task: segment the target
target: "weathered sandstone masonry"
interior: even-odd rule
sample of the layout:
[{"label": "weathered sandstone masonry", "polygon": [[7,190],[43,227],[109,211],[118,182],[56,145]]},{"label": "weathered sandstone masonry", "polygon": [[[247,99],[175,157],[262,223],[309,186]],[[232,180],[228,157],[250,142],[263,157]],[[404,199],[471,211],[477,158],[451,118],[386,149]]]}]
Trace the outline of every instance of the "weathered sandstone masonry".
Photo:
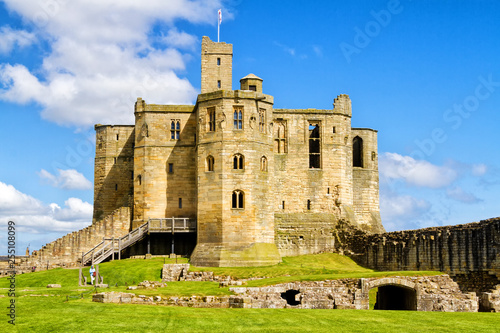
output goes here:
[{"label": "weathered sandstone masonry", "polygon": [[83,253],[88,251],[105,238],[118,238],[128,233],[129,229],[129,224],[127,220],[130,218],[130,209],[127,207],[122,207],[98,222],[91,225],[81,230],[70,233],[44,246],[35,254],[30,257],[30,266],[36,266],[37,270],[47,268],[47,264],[49,268],[60,266],[64,266],[68,267],[75,266],[81,259]]},{"label": "weathered sandstone masonry", "polygon": [[463,291],[485,292],[500,284],[500,218],[496,218],[474,223],[452,226],[430,228],[373,235],[358,235],[352,240],[351,247],[356,249],[352,250],[363,255],[354,257],[360,264],[374,269],[391,271],[404,270],[437,270],[449,273],[459,284]]},{"label": "weathered sandstone masonry", "polygon": [[178,297],[146,296],[129,293],[101,293],[94,295],[93,301],[107,303],[124,303],[147,304],[204,308],[291,308],[314,309],[369,309],[369,291],[373,288],[378,288],[375,309],[462,312],[478,312],[478,299],[474,293],[462,293],[456,284],[446,275],[422,277],[402,277],[328,280],[324,281],[286,283],[265,287],[234,287],[229,289],[237,295],[224,297],[206,296]]}]

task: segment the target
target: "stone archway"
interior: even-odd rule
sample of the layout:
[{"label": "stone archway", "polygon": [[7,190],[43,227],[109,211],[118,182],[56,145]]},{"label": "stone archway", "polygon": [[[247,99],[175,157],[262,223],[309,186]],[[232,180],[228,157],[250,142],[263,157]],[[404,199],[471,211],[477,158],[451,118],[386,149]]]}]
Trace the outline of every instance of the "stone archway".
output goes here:
[{"label": "stone archway", "polygon": [[419,291],[415,283],[401,278],[382,278],[363,283],[363,288],[367,293],[370,289],[378,287],[376,302],[374,309],[385,310],[412,310],[414,311],[418,309],[418,301]]},{"label": "stone archway", "polygon": [[395,285],[386,285],[384,286],[379,286],[377,292],[376,301],[374,309],[377,310],[417,310],[417,303],[416,290],[406,287]]}]

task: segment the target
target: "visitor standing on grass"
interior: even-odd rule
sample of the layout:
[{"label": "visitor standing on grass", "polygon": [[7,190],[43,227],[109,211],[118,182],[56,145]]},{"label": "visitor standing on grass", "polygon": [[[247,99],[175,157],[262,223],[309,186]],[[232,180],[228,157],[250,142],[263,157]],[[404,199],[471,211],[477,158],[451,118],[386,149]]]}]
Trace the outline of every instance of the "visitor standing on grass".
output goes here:
[{"label": "visitor standing on grass", "polygon": [[92,265],[89,271],[91,279],[91,284],[94,285],[94,279],[96,275],[96,269],[95,271],[94,265]]}]

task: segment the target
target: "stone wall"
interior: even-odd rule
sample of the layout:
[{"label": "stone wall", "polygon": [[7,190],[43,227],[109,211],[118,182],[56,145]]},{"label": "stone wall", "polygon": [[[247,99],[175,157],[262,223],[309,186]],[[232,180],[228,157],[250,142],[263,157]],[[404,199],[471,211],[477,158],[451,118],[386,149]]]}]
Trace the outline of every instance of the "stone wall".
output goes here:
[{"label": "stone wall", "polygon": [[123,207],[116,210],[111,214],[104,218],[83,229],[68,234],[52,242],[45,245],[38,251],[27,259],[31,266],[36,266],[38,270],[47,268],[62,267],[73,267],[77,265],[77,262],[81,260],[82,253],[87,252],[103,240],[103,238],[117,238],[123,236],[129,232],[130,218],[130,207]]},{"label": "stone wall", "polygon": [[94,223],[112,214],[117,209],[121,207],[130,207],[133,182],[134,133],[134,126],[122,126],[96,125],[96,151],[94,173],[94,206],[93,221]]},{"label": "stone wall", "polygon": [[327,251],[331,252],[335,252],[336,238],[336,229],[339,220],[337,214],[321,213],[275,213],[275,241],[281,256],[293,256],[318,253]]},{"label": "stone wall", "polygon": [[357,245],[357,253],[363,254],[353,257],[362,265],[378,270],[388,270],[392,271],[405,270],[437,270],[447,272],[452,276],[456,276],[463,290],[474,291],[486,291],[500,282],[500,217],[475,223],[452,226],[430,228],[373,235],[356,235],[351,243]]},{"label": "stone wall", "polygon": [[[419,277],[402,277],[358,279],[346,279],[306,282],[285,283],[266,287],[234,287],[229,289],[237,295],[222,297],[209,296],[173,297],[136,295],[132,293],[101,293],[93,295],[93,301],[105,303],[127,303],[184,306],[199,308],[292,308],[315,309],[369,309],[369,292],[371,288],[390,286],[411,290],[415,295],[406,301],[413,304],[413,310],[424,311],[471,312],[478,312],[478,299],[474,293],[468,294],[462,293],[456,284],[446,275]],[[483,302],[496,302],[496,296],[491,296]],[[376,302],[385,302],[380,295]]]},{"label": "stone wall", "polygon": [[[193,112],[194,106],[184,105],[173,106],[148,104],[143,99],[137,99],[135,110],[136,121],[135,132],[133,199],[133,218],[132,229],[136,228],[151,218],[162,218],[181,217],[196,218],[197,203],[196,196],[196,154],[195,150],[196,132],[196,118]],[[172,122],[175,128],[172,130]],[[179,129],[177,133],[177,125],[179,125]]]}]

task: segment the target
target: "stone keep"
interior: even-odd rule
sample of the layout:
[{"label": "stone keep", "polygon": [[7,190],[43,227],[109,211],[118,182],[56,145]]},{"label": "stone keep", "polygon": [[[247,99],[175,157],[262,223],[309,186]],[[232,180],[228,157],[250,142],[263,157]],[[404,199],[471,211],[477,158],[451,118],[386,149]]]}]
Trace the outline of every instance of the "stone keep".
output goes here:
[{"label": "stone keep", "polygon": [[214,42],[203,36],[201,60],[201,92],[195,105],[155,105],[138,98],[135,107],[135,126],[96,125],[95,194],[93,223],[97,223],[123,207],[130,207],[130,229],[136,228],[151,218],[186,217],[197,220],[197,240],[191,255],[191,264],[198,266],[251,266],[277,264],[283,255],[294,255],[333,250],[335,241],[334,228],[341,218],[363,230],[373,233],[384,232],[379,213],[377,135],[376,130],[351,128],[351,101],[347,95],[338,95],[331,110],[305,109],[273,109],[274,97],[263,93],[262,80],[252,73],[240,80],[241,90],[232,90],[232,44]]}]

